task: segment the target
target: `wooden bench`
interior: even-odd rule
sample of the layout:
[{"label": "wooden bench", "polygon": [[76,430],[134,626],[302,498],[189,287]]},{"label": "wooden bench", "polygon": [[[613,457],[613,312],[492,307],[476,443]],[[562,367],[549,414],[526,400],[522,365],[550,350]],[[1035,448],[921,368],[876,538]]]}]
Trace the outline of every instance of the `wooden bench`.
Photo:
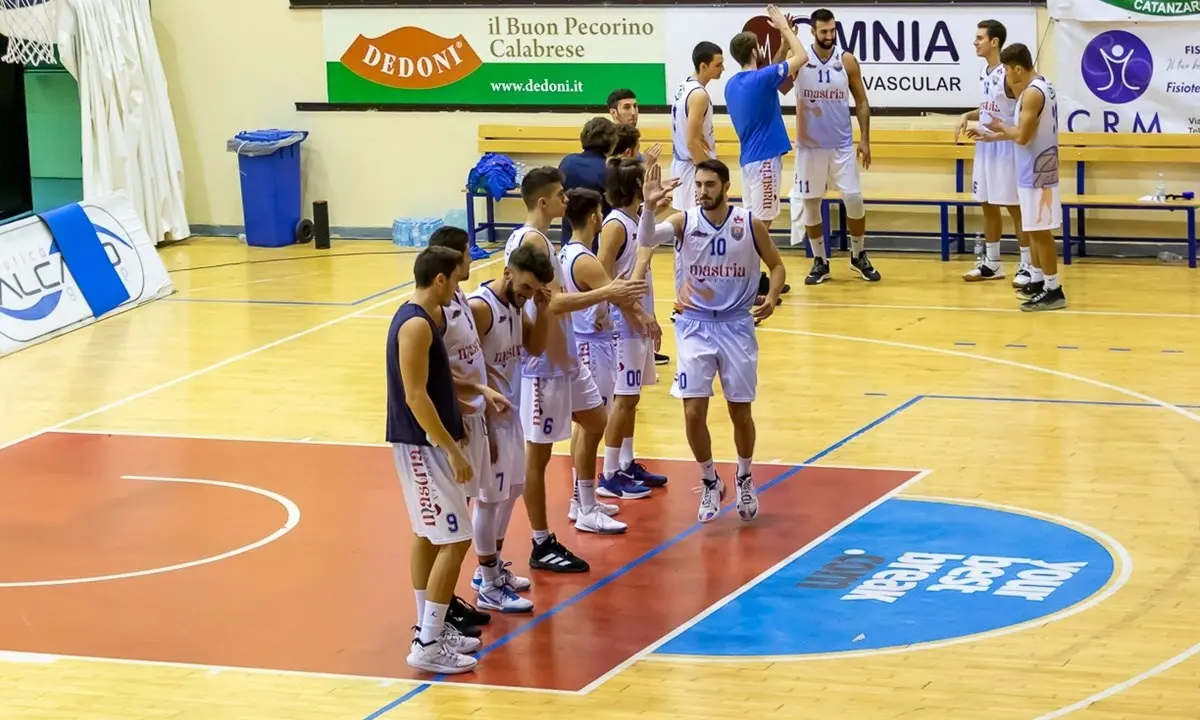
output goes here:
[{"label": "wooden bench", "polygon": [[[1138,196],[1085,195],[1087,163],[1122,164],[1148,164],[1155,167],[1176,164],[1200,165],[1200,135],[1170,134],[1064,133],[1060,134],[1060,163],[1076,162],[1076,193],[1062,195],[1064,217],[1062,235],[1064,263],[1071,264],[1075,244],[1081,257],[1086,255],[1086,211],[1099,209],[1181,211],[1185,214],[1189,268],[1197,267],[1197,244],[1195,216],[1197,201],[1142,202]],[[905,129],[881,128],[872,131],[872,160],[945,161],[955,164],[955,192],[870,193],[863,201],[876,205],[927,206],[940,208],[941,227],[937,234],[942,244],[942,259],[949,260],[951,243],[957,241],[957,252],[966,252],[965,207],[978,205],[967,190],[966,162],[973,160],[974,144],[964,139],[955,143],[952,129]],[[478,151],[511,155],[548,155],[558,158],[579,151],[579,127],[484,124],[478,127]],[[847,246],[842,220],[844,209],[836,193],[830,193],[821,207],[828,245],[832,235],[840,235],[842,248]],[[718,157],[736,158],[741,150],[734,129],[726,124],[714,127]],[[671,151],[670,127],[651,125],[641,127],[643,144],[662,143],[665,155]],[[487,223],[479,228],[486,229],[494,242],[496,226],[493,203],[487,200]],[[839,229],[831,234],[830,206],[839,207]],[[469,221],[474,228],[474,195],[467,195]],[[949,213],[952,207],[955,215],[954,228],[950,227]],[[929,233],[888,233],[927,237]],[[1072,228],[1071,211],[1077,215]]]}]

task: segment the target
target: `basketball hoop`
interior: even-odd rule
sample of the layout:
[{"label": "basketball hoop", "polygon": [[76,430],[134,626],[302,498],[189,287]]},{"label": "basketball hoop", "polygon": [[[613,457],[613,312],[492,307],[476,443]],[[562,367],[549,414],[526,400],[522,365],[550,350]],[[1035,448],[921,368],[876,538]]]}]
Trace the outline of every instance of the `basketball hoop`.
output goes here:
[{"label": "basketball hoop", "polygon": [[9,39],[7,51],[0,62],[27,65],[56,64],[57,60],[55,54],[57,39],[57,18],[60,0],[0,0],[0,33]]}]

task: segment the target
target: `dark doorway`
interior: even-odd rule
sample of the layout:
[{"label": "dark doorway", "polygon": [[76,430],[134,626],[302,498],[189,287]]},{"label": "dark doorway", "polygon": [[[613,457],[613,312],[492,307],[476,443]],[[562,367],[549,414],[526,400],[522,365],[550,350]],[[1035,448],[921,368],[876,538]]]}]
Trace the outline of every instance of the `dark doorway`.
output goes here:
[{"label": "dark doorway", "polygon": [[[0,62],[0,223],[31,211],[33,206],[28,135],[26,99],[24,88],[24,67]],[[0,56],[7,49],[7,38],[0,34]]]}]

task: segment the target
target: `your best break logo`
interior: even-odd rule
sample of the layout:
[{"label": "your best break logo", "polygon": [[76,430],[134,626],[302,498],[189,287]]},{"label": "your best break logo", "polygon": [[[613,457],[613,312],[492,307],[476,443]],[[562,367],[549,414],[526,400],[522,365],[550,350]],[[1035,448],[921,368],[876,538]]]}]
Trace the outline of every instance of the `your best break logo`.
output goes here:
[{"label": "your best break logo", "polygon": [[1118,587],[1128,572],[1127,565],[1118,577],[1115,556],[1128,557],[1115,542],[1074,523],[1000,508],[938,500],[889,499],[662,647],[662,654],[705,656],[792,656],[891,649],[966,638],[1049,620],[1053,616],[1084,609]]}]

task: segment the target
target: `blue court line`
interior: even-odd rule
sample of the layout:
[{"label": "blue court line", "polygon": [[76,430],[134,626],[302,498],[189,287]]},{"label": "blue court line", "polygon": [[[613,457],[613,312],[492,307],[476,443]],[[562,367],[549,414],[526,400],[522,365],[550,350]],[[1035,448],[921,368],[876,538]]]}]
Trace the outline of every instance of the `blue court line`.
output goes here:
[{"label": "blue court line", "polygon": [[414,284],[415,280],[410,280],[377,292],[356,300],[347,302],[321,301],[289,300],[226,299],[220,299],[177,297],[164,298],[171,302],[213,303],[234,304],[255,304],[285,306],[316,306],[349,307],[357,306],[396,291],[401,290]]},{"label": "blue court line", "polygon": [[[481,660],[489,654],[557,614],[575,604],[699,531],[705,525],[696,522],[686,529],[567,599],[554,606],[544,613],[537,615],[528,623],[515,629],[479,651],[477,657]],[[800,465],[796,465],[760,487],[760,493],[795,475],[808,465],[816,462],[834,452],[919,402],[923,396],[915,396],[817,453]],[[432,687],[431,683],[423,683],[410,690],[402,696],[366,716],[365,720],[375,720]],[[731,503],[722,508],[718,516],[724,515],[736,506]],[[445,680],[447,675],[439,675],[432,678],[436,682]]]}]

